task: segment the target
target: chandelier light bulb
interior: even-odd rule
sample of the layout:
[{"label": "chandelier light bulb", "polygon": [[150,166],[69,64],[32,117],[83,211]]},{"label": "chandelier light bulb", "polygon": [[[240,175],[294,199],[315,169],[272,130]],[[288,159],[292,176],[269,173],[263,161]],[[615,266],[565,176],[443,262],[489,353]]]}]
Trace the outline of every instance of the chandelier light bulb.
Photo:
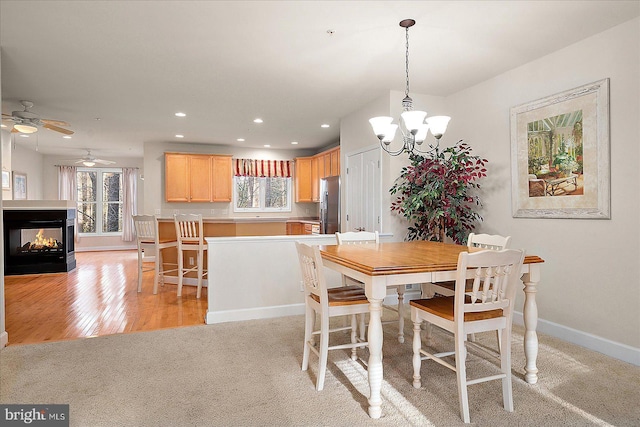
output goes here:
[{"label": "chandelier light bulb", "polygon": [[432,116],[434,117],[427,118],[426,121],[429,126],[431,132],[434,136],[437,139],[441,138],[446,131],[449,122],[451,118],[447,116]]},{"label": "chandelier light bulb", "polygon": [[389,124],[386,129],[385,132],[384,136],[381,141],[387,145],[389,145],[394,138],[399,125],[395,124]]},{"label": "chandelier light bulb", "polygon": [[426,139],[429,128],[429,124],[422,124],[418,129],[416,134],[415,135],[415,140],[418,145],[420,144]]},{"label": "chandelier light bulb", "polygon": [[393,118],[391,117],[384,116],[380,116],[369,119],[369,121],[373,129],[375,135],[380,139],[384,139],[387,129],[393,120]]},{"label": "chandelier light bulb", "polygon": [[414,110],[412,111],[404,111],[401,116],[406,128],[410,132],[415,135],[415,134],[423,123],[426,116],[428,112],[422,111]]}]

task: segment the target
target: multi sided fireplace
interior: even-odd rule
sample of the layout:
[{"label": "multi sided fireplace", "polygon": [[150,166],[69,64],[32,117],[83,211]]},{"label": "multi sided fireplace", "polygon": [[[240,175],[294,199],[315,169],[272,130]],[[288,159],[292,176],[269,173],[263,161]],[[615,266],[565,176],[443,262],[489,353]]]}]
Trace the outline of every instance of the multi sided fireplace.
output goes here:
[{"label": "multi sided fireplace", "polygon": [[38,273],[67,272],[75,269],[76,265],[74,246],[75,209],[26,209],[24,210],[4,210],[3,214],[4,232],[4,266],[6,275],[12,275]]}]

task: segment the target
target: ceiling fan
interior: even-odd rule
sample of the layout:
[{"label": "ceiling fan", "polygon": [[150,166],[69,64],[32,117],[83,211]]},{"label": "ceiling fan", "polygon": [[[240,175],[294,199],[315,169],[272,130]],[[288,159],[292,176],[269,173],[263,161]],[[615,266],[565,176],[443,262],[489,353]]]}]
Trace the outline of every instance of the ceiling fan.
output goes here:
[{"label": "ceiling fan", "polygon": [[59,120],[45,119],[40,118],[37,114],[30,111],[34,104],[30,101],[23,100],[19,102],[24,106],[24,111],[13,111],[11,115],[2,113],[2,120],[10,121],[14,123],[11,132],[16,133],[33,133],[37,132],[39,127],[41,127],[65,134],[66,135],[72,135],[74,132],[68,129],[63,128],[62,126],[66,127],[71,126],[67,123]]},{"label": "ceiling fan", "polygon": [[115,161],[107,160],[97,158],[91,154],[91,150],[87,148],[87,155],[81,158],[77,159],[69,159],[69,161],[75,161],[76,164],[83,164],[84,166],[91,167],[95,166],[96,164],[107,165],[115,164]]}]

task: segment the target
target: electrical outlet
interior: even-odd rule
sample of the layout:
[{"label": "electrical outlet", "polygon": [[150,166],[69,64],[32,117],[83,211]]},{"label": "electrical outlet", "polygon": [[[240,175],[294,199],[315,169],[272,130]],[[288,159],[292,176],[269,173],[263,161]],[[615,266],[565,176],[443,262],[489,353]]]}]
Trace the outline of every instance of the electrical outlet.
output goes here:
[{"label": "electrical outlet", "polygon": [[300,291],[303,292],[304,292],[304,281],[301,280],[300,283]]},{"label": "electrical outlet", "polygon": [[192,266],[194,265],[194,257],[189,257],[189,265]]},{"label": "electrical outlet", "polygon": [[155,209],[154,214],[157,215],[161,215],[161,209]]}]

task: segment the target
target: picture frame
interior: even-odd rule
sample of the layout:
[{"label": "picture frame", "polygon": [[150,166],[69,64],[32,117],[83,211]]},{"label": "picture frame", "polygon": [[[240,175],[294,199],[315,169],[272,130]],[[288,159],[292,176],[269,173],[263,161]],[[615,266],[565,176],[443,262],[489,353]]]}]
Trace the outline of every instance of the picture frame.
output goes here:
[{"label": "picture frame", "polygon": [[610,219],[610,146],[609,123],[609,78],[601,80],[514,107],[510,108],[511,143],[512,214],[514,218],[555,218]]},{"label": "picture frame", "polygon": [[2,170],[2,189],[5,190],[9,190],[11,187],[11,181],[10,172],[6,170]]},{"label": "picture frame", "polygon": [[27,200],[27,177],[26,173],[19,172],[13,171],[13,200]]}]

